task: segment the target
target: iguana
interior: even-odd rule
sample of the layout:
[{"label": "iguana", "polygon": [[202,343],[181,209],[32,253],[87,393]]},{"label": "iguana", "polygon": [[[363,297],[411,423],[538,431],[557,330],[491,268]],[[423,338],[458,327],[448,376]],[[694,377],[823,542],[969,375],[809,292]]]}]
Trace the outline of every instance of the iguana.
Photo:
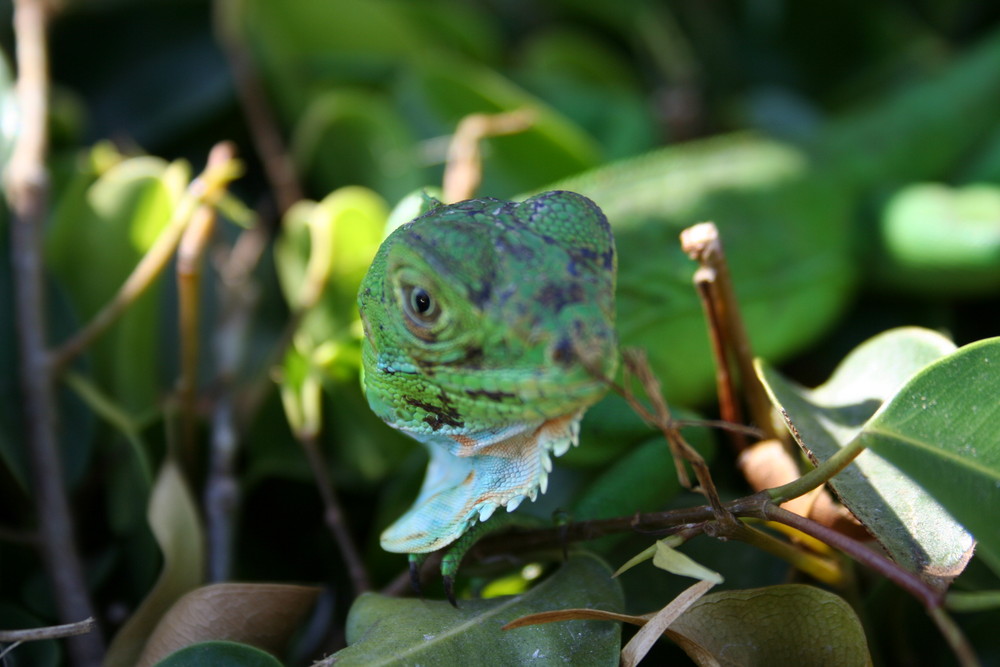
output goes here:
[{"label": "iguana", "polygon": [[593,202],[578,194],[556,190],[516,203],[487,198],[446,205],[432,203],[429,211],[395,230],[383,243],[359,289],[359,304],[365,335],[362,351],[366,394],[373,411],[387,423],[422,442],[431,458],[423,485],[414,505],[380,536],[383,549],[421,555],[450,545],[477,522],[484,522],[500,507],[511,513],[523,500],[545,492],[552,456],[559,456],[577,443],[580,420],[586,408],[601,398],[617,366],[617,338],[614,330],[616,255],[608,220]]},{"label": "iguana", "polygon": [[983,130],[995,122],[995,101],[1000,93],[1000,36],[995,36],[945,76],[892,97],[877,109],[835,125],[806,147],[757,136],[732,137],[694,142],[603,168],[555,185],[584,195],[550,191],[517,204],[488,198],[437,206],[387,237],[361,286],[359,301],[366,335],[363,350],[366,391],[371,407],[384,421],[423,442],[432,458],[417,502],[381,536],[384,549],[418,555],[446,547],[502,506],[509,511],[545,487],[548,462],[576,441],[579,417],[604,391],[596,376],[613,374],[615,366],[615,244],[602,210],[610,217],[623,266],[618,295],[620,342],[646,348],[668,395],[702,396],[712,377],[700,309],[689,281],[693,269],[676,246],[678,230],[703,218],[719,222],[752,335],[764,356],[788,352],[821,332],[843,305],[855,279],[852,222],[867,191],[893,183],[937,177],[974,147]]}]

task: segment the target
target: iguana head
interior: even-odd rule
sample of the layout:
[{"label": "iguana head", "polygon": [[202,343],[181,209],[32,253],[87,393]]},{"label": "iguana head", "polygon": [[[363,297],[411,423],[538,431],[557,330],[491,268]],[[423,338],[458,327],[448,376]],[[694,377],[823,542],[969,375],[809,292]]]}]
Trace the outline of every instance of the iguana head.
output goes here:
[{"label": "iguana head", "polygon": [[390,551],[417,553],[436,550],[455,540],[476,520],[486,520],[500,505],[511,511],[524,499],[545,490],[551,454],[560,455],[577,440],[578,424],[584,410],[602,396],[617,364],[617,343],[613,325],[616,258],[610,227],[600,209],[585,197],[569,192],[549,192],[518,203],[486,198],[439,206],[395,230],[381,246],[360,288],[359,303],[365,330],[363,353],[366,394],[372,409],[390,425],[425,443],[432,455],[423,487],[411,510],[382,534],[382,546]]}]

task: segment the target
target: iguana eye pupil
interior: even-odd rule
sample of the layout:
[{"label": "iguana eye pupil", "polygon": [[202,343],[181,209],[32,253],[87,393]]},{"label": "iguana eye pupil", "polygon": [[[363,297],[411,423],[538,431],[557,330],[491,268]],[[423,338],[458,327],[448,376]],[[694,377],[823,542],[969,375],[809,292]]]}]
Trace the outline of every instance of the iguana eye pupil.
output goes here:
[{"label": "iguana eye pupil", "polygon": [[415,288],[411,294],[412,305],[415,311],[419,314],[426,314],[431,308],[432,304],[430,296],[426,291],[421,288]]},{"label": "iguana eye pupil", "polygon": [[425,327],[434,323],[440,315],[440,308],[437,302],[424,287],[407,285],[403,287],[402,302],[407,316],[412,323],[420,327]]}]

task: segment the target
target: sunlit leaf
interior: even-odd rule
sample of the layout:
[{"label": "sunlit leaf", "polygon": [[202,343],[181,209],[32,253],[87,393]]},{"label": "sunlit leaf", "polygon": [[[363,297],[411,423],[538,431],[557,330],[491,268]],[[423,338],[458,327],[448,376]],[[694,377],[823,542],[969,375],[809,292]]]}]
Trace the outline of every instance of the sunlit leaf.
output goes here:
[{"label": "sunlit leaf", "polygon": [[324,343],[355,335],[349,327],[357,320],[356,295],[362,278],[380,242],[389,210],[385,201],[371,190],[359,187],[344,187],[330,194],[319,203],[301,202],[290,208],[283,221],[282,232],[275,245],[275,261],[282,289],[288,302],[296,308],[315,304],[300,326],[299,334],[308,338],[307,350]]},{"label": "sunlit leaf", "polygon": [[[46,262],[75,307],[79,319],[88,320],[112,297],[171,218],[174,208],[189,177],[187,168],[181,164],[171,165],[158,158],[139,157],[120,161],[97,178],[84,171],[78,173],[57,199],[52,221],[45,238]],[[99,385],[116,401],[135,413],[147,410],[155,403],[162,389],[159,379],[162,361],[157,351],[161,333],[158,299],[163,285],[160,281],[132,304],[127,311],[93,346],[94,372]]]},{"label": "sunlit leaf", "polygon": [[227,583],[203,587],[190,592],[176,602],[160,621],[147,641],[138,667],[148,667],[188,646],[208,641],[222,640],[242,643],[279,655],[313,605],[320,591],[318,588],[292,585]]},{"label": "sunlit leaf", "polygon": [[[864,437],[874,423],[873,417],[886,401],[892,401],[909,378],[917,371],[954,350],[952,343],[935,332],[913,328],[891,330],[862,344],[843,360],[827,383],[813,390],[794,386],[768,367],[762,367],[761,375],[775,403],[784,409],[795,428],[799,442],[815,460],[822,461],[858,437]],[[963,569],[973,545],[972,537],[925,487],[909,478],[904,472],[874,451],[865,451],[829,482],[843,502],[878,540],[899,564],[930,579],[954,576]]]},{"label": "sunlit leaf", "polygon": [[977,553],[1000,575],[1000,535],[996,519],[1000,510],[1000,359],[1000,338],[992,338],[965,346],[919,372],[866,426],[860,437],[869,448],[923,487],[978,539]]},{"label": "sunlit leaf", "polygon": [[678,575],[704,580],[716,584],[722,583],[723,579],[721,575],[701,565],[686,555],[678,551],[669,545],[666,540],[659,540],[656,544],[656,549],[653,559],[653,564],[659,568]]},{"label": "sunlit leaf", "polygon": [[198,509],[177,464],[168,459],[161,467],[149,501],[148,516],[150,527],[163,553],[163,567],[156,584],[127,622],[117,633],[109,649],[104,667],[134,667],[149,636],[169,608],[186,593],[200,586],[204,570],[205,550]]},{"label": "sunlit leaf", "polygon": [[553,575],[522,595],[481,600],[462,600],[457,610],[446,602],[391,598],[368,593],[356,601],[348,617],[347,636],[350,646],[318,664],[356,665],[385,665],[403,662],[427,665],[449,665],[462,664],[495,665],[529,664],[533,661],[564,661],[575,664],[616,665],[618,659],[619,625],[592,621],[573,621],[565,624],[527,627],[502,632],[501,627],[511,620],[540,610],[588,606],[620,612],[623,603],[621,590],[605,564],[594,556],[582,553],[573,556]]},{"label": "sunlit leaf", "polygon": [[881,232],[888,257],[882,272],[894,285],[912,290],[941,292],[953,295],[959,290],[968,293],[986,293],[1000,285],[1000,188],[993,185],[980,184],[954,188],[941,184],[919,184],[909,186],[896,194],[887,205],[881,225]]}]

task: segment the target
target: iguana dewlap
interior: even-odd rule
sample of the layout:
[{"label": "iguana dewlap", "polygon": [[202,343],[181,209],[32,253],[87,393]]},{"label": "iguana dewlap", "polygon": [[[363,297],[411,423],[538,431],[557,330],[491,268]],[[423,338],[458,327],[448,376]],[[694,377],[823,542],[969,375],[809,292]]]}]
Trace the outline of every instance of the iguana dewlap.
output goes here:
[{"label": "iguana dewlap", "polygon": [[552,455],[558,456],[577,443],[579,421],[587,407],[600,399],[617,365],[617,342],[614,328],[615,248],[607,218],[591,200],[571,192],[549,192],[518,203],[485,198],[438,206],[394,231],[382,244],[361,286],[358,299],[365,331],[363,354],[366,393],[370,406],[385,422],[423,443],[431,455],[425,479],[414,505],[381,535],[382,548],[392,552],[423,553],[446,547],[477,521],[485,521],[499,507],[511,512],[524,500],[545,492]]}]

